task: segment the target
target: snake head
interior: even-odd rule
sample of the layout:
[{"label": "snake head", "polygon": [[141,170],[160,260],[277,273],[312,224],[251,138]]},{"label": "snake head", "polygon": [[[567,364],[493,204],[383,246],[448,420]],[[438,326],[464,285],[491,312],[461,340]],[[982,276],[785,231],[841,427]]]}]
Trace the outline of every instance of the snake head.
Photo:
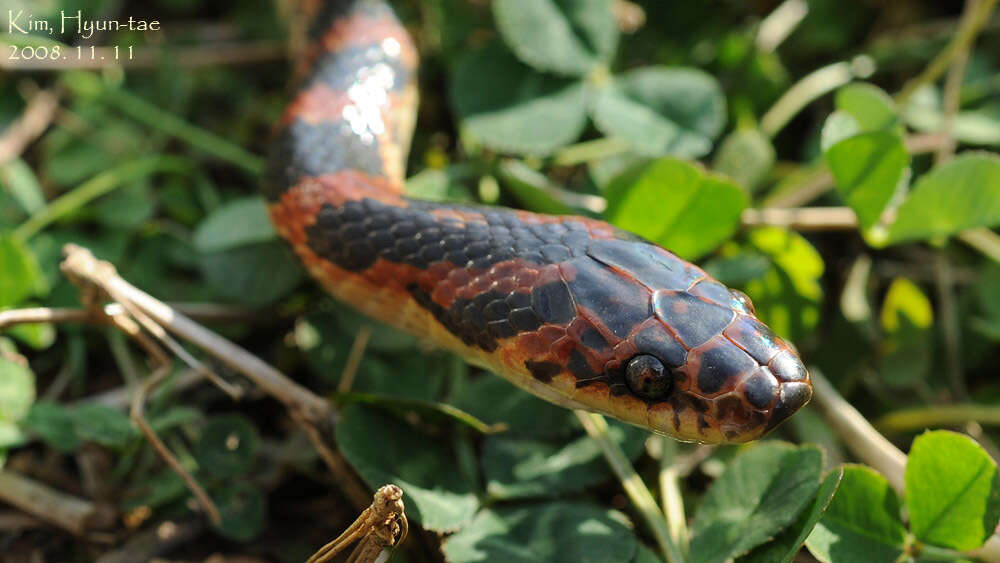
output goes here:
[{"label": "snake head", "polygon": [[807,370],[794,350],[756,317],[751,299],[709,277],[704,271],[657,246],[641,241],[591,241],[587,255],[564,264],[561,268],[577,308],[577,318],[568,327],[569,339],[578,342],[565,356],[568,376],[561,386],[573,403],[682,440],[706,443],[735,443],[758,439],[810,401],[812,389]]},{"label": "snake head", "polygon": [[631,393],[647,403],[645,426],[682,439],[703,442],[743,442],[761,437],[810,401],[812,390],[807,370],[793,349],[756,318],[752,304],[743,293],[727,289],[707,276],[685,291],[657,290],[652,295],[653,317],[631,338],[636,354],[624,362],[623,377]]}]

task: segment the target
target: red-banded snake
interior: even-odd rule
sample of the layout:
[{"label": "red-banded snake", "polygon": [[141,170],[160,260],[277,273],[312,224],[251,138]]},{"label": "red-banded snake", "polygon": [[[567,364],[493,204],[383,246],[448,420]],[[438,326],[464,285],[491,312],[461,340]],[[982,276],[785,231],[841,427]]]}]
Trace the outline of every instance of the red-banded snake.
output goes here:
[{"label": "red-banded snake", "polygon": [[311,14],[310,44],[299,73],[303,78],[277,129],[265,191],[275,228],[292,246],[309,272],[334,296],[375,318],[418,335],[500,375],[552,403],[599,412],[683,440],[713,443],[758,439],[805,404],[813,394],[808,374],[794,350],[757,319],[750,299],[712,279],[702,269],[647,241],[592,218],[544,215],[497,207],[433,203],[407,198],[403,193],[405,160],[415,120],[417,53],[409,36],[383,0],[350,0],[325,3]]}]

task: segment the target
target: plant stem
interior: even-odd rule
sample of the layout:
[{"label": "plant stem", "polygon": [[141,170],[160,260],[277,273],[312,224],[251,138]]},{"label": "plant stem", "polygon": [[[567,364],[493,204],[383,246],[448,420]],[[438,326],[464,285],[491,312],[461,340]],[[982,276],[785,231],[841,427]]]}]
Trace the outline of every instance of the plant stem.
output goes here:
[{"label": "plant stem", "polygon": [[772,52],[788,37],[808,14],[809,8],[806,0],[785,0],[762,21],[759,27],[755,42],[758,50],[768,52]]},{"label": "plant stem", "polygon": [[672,538],[670,530],[652,495],[631,464],[630,460],[610,436],[606,421],[602,415],[576,410],[575,413],[589,436],[597,442],[610,466],[620,481],[626,493],[651,530],[663,554],[669,563],[682,563],[686,560]]},{"label": "plant stem", "polygon": [[[935,165],[940,165],[952,159],[958,142],[951,133],[955,116],[959,108],[961,87],[963,82],[969,57],[971,43],[959,50],[951,64],[946,77],[942,105],[943,116],[940,131],[946,137],[946,141],[942,143],[935,153],[934,161]],[[966,0],[961,23],[963,28],[974,15],[979,5],[979,0]]]},{"label": "plant stem", "polygon": [[53,222],[78,209],[95,199],[106,194],[123,185],[158,172],[173,172],[178,173],[190,170],[187,160],[175,157],[157,156],[128,162],[99,174],[51,202],[15,229],[13,235],[23,240],[27,240]]},{"label": "plant stem", "polygon": [[262,175],[265,166],[264,159],[225,139],[192,124],[124,90],[108,87],[104,92],[104,99],[113,107],[122,111],[133,119],[181,140],[196,148],[241,168],[255,176]]},{"label": "plant stem", "polygon": [[621,154],[628,150],[629,144],[623,139],[611,137],[606,137],[579,143],[562,148],[555,153],[553,163],[559,166],[571,166]]},{"label": "plant stem", "polygon": [[899,107],[904,106],[919,88],[936,80],[947,70],[952,61],[970,46],[977,36],[984,25],[989,19],[996,5],[997,0],[983,0],[971,17],[963,18],[959,28],[949,44],[935,57],[922,73],[905,84],[903,88],[894,98]]},{"label": "plant stem", "polygon": [[946,359],[946,370],[952,393],[957,400],[968,401],[969,397],[968,387],[963,377],[962,370],[961,331],[959,316],[954,293],[954,278],[952,267],[944,253],[939,252],[934,255],[935,269],[934,267],[938,304],[940,309],[941,333]]},{"label": "plant stem", "polygon": [[679,471],[676,458],[678,443],[674,440],[665,436],[660,438],[660,470],[659,479],[663,509],[674,543],[682,550],[689,544],[689,534],[686,521],[683,499],[679,485]]},{"label": "plant stem", "polygon": [[906,455],[877,431],[854,407],[849,404],[815,367],[810,367],[810,372],[814,390],[813,402],[819,407],[828,423],[848,447],[858,458],[884,475],[897,492],[904,492],[904,475],[906,460]]},{"label": "plant stem", "polygon": [[807,75],[788,89],[762,117],[760,123],[760,131],[769,138],[775,137],[787,123],[805,107],[813,101],[829,92],[846,84],[855,78],[856,74],[868,74],[864,72],[856,73],[850,62],[842,61],[821,68]]},{"label": "plant stem", "polygon": [[964,404],[937,405],[903,409],[889,413],[876,421],[875,426],[883,432],[888,433],[895,433],[945,426],[957,426],[972,421],[985,425],[1000,426],[1000,407],[994,406],[968,403]]},{"label": "plant stem", "polygon": [[1000,263],[1000,235],[987,228],[983,227],[965,231],[959,234],[958,238],[981,253],[995,261]]}]

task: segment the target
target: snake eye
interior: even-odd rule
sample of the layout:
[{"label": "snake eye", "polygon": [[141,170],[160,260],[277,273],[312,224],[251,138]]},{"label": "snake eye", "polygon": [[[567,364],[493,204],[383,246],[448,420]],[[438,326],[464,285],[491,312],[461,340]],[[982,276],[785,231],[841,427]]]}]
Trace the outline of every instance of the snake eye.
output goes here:
[{"label": "snake eye", "polygon": [[738,305],[748,314],[755,315],[755,308],[751,300],[744,292],[737,290],[730,290],[730,291]]},{"label": "snake eye", "polygon": [[644,354],[635,356],[628,361],[625,372],[626,383],[633,393],[642,398],[652,400],[661,399],[671,392],[672,378],[670,373],[665,367],[660,360],[653,356]]}]

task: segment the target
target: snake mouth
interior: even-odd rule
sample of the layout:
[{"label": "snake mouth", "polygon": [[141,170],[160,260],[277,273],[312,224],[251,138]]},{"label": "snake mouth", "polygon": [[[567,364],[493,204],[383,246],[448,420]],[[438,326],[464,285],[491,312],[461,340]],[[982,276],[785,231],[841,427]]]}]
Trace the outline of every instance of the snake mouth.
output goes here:
[{"label": "snake mouth", "polygon": [[771,418],[768,423],[766,431],[769,431],[777,426],[809,402],[813,393],[811,385],[806,381],[801,381],[797,382],[788,382],[782,384],[778,400],[771,414]]}]

